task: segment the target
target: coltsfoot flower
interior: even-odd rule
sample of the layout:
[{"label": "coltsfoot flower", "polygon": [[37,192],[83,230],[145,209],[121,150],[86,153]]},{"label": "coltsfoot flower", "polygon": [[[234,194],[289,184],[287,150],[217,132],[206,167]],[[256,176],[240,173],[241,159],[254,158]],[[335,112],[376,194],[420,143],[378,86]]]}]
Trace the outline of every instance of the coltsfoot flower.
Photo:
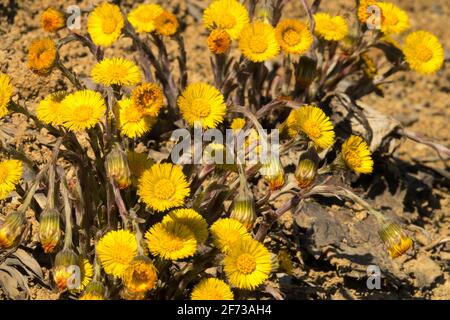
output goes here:
[{"label": "coltsfoot flower", "polygon": [[115,181],[120,189],[124,189],[130,186],[131,182],[131,175],[129,167],[128,162],[127,156],[123,150],[122,151],[119,144],[115,143],[110,152],[106,157],[105,162],[105,167],[107,175]]},{"label": "coltsfoot flower", "polygon": [[262,62],[275,57],[278,53],[280,49],[279,45],[276,39],[274,27],[267,23],[258,21],[247,25],[242,30],[239,41],[239,47],[245,57],[253,62]]},{"label": "coltsfoot flower", "polygon": [[41,27],[46,31],[51,32],[55,32],[65,27],[66,20],[65,15],[61,12],[53,8],[47,8],[41,15],[40,19]]},{"label": "coltsfoot flower", "polygon": [[106,289],[102,283],[97,281],[91,281],[86,287],[83,293],[80,297],[79,300],[105,300]]},{"label": "coltsfoot flower", "polygon": [[157,270],[150,259],[145,256],[136,256],[132,261],[125,271],[123,277],[123,283],[127,290],[133,293],[141,294],[145,293],[154,288],[157,280]]},{"label": "coltsfoot flower", "polygon": [[411,33],[407,36],[402,50],[411,69],[423,74],[430,74],[439,70],[442,66],[444,62],[444,49],[436,36],[426,31],[417,31]]},{"label": "coltsfoot flower", "polygon": [[196,239],[199,244],[205,242],[208,236],[208,225],[205,219],[197,212],[193,209],[184,208],[173,210],[163,217],[162,225],[169,224],[173,222],[182,224],[188,227],[194,234]]},{"label": "coltsfoot flower", "polygon": [[203,22],[206,28],[210,30],[218,29],[226,31],[231,38],[231,39],[235,40],[239,38],[242,30],[250,21],[248,12],[244,5],[242,5],[239,1],[233,0],[218,0],[212,2],[205,10],[203,14]]},{"label": "coltsfoot flower", "polygon": [[137,248],[138,246],[136,238],[134,234],[127,230],[117,230],[115,231],[111,231],[104,235],[99,241],[96,247],[97,256],[104,270],[108,274],[119,278],[123,276],[125,271],[137,254]]},{"label": "coltsfoot flower", "polygon": [[160,5],[156,4],[142,4],[136,8],[131,11],[128,15],[128,19],[131,24],[136,30],[136,32],[140,33],[145,32],[153,32],[155,29],[154,19],[162,13],[163,13],[164,9]]},{"label": "coltsfoot flower", "polygon": [[278,43],[282,49],[286,54],[302,54],[308,51],[313,42],[313,38],[306,24],[294,19],[284,19],[278,23],[275,29],[275,33]]},{"label": "coltsfoot flower", "polygon": [[171,36],[175,34],[178,30],[179,28],[179,23],[177,17],[172,13],[167,11],[163,11],[162,13],[155,18],[154,23],[155,29],[157,33],[163,36]]},{"label": "coltsfoot flower", "polygon": [[215,278],[207,278],[200,281],[194,288],[191,294],[191,300],[233,300],[234,298],[233,292],[232,292],[230,287],[222,280]]},{"label": "coltsfoot flower", "polygon": [[138,66],[133,62],[129,60],[122,58],[113,58],[109,59],[105,59],[95,65],[91,72],[91,76],[94,81],[101,84],[105,86],[110,86],[114,85],[125,86],[135,85],[141,81],[142,74]]},{"label": "coltsfoot flower", "polygon": [[208,37],[207,41],[208,47],[211,53],[216,54],[222,54],[226,52],[229,48],[231,43],[231,39],[227,32],[223,30],[217,29],[216,29],[212,31]]},{"label": "coltsfoot flower", "polygon": [[346,165],[348,167],[355,172],[359,173],[370,174],[373,169],[373,161],[371,156],[371,152],[366,142],[360,137],[355,135],[351,135],[342,145],[342,150],[341,155],[342,159]]},{"label": "coltsfoot flower", "polygon": [[335,133],[334,132],[333,125],[328,117],[319,107],[307,105],[292,111],[287,119],[288,132],[291,137],[295,137],[298,133],[303,132],[319,149],[325,149],[331,146],[334,142]]},{"label": "coltsfoot flower", "polygon": [[88,32],[91,37],[95,45],[109,47],[120,37],[122,30],[124,26],[124,20],[119,7],[116,5],[110,3],[104,2],[94,9],[90,14],[88,18]]},{"label": "coltsfoot flower", "polygon": [[225,253],[229,251],[235,245],[245,239],[251,239],[251,237],[244,225],[240,222],[234,219],[230,218],[224,218],[218,220],[211,225],[210,230],[213,237],[213,242],[216,247],[220,250]]},{"label": "coltsfoot flower", "polygon": [[135,106],[142,109],[143,113],[149,116],[153,117],[157,117],[161,108],[162,108],[164,100],[164,96],[162,91],[160,87],[153,83],[144,83],[135,88],[132,92],[131,100]]},{"label": "coltsfoot flower", "polygon": [[142,200],[147,206],[154,210],[160,211],[164,211],[171,208],[183,205],[184,203],[184,199],[190,194],[189,185],[183,172],[181,167],[167,163],[163,164],[155,164],[149,169],[144,172],[139,182],[139,193]]},{"label": "coltsfoot flower", "polygon": [[49,38],[34,40],[31,44],[28,51],[28,67],[34,72],[39,75],[43,76],[48,75],[51,71],[55,63],[57,55],[57,50],[54,41]]},{"label": "coltsfoot flower", "polygon": [[104,115],[106,110],[105,102],[101,94],[95,91],[89,90],[82,90],[66,96],[62,101],[61,104],[62,109],[61,118],[64,127],[72,131],[78,131],[94,127],[101,119]]},{"label": "coltsfoot flower", "polygon": [[381,9],[381,30],[385,35],[394,34],[398,34],[403,32],[407,30],[410,26],[409,18],[406,12],[401,9],[395,5],[391,3],[383,2],[377,2],[377,6]]},{"label": "coltsfoot flower", "polygon": [[215,128],[218,124],[222,123],[224,117],[226,113],[226,106],[224,97],[220,91],[211,85],[204,83],[196,83],[188,86],[178,99],[178,106],[183,117],[190,125],[194,125],[197,122],[201,124],[203,128]]},{"label": "coltsfoot flower", "polygon": [[257,241],[252,239],[246,239],[239,242],[228,251],[224,258],[224,271],[230,283],[238,288],[243,289],[252,290],[263,283],[270,275],[272,267],[271,255],[267,248]]},{"label": "coltsfoot flower", "polygon": [[57,210],[53,209],[48,209],[43,211],[40,218],[39,231],[39,238],[43,249],[45,253],[52,253],[59,242],[61,237],[60,220],[60,214]]},{"label": "coltsfoot flower", "polygon": [[348,25],[345,19],[341,16],[334,16],[334,17],[327,13],[320,12],[315,14],[314,13],[315,28],[314,32],[315,32],[317,36],[329,41],[338,41],[343,39],[348,34],[349,30]]},{"label": "coltsfoot flower", "polygon": [[23,170],[23,163],[18,160],[11,159],[11,160],[0,161],[0,200],[1,200],[7,197],[9,193],[15,190],[16,186],[19,182],[22,176]]},{"label": "coltsfoot flower", "polygon": [[193,256],[197,249],[197,241],[194,233],[184,224],[173,221],[169,221],[165,223],[158,223],[151,227],[145,235],[149,251],[154,255],[159,256],[164,259],[171,260],[177,260],[187,258]]},{"label": "coltsfoot flower", "polygon": [[56,126],[58,125],[62,125],[62,116],[63,110],[61,102],[68,94],[67,92],[63,91],[59,91],[49,95],[44,99],[40,101],[39,105],[36,109],[36,114],[39,120],[47,124]]}]

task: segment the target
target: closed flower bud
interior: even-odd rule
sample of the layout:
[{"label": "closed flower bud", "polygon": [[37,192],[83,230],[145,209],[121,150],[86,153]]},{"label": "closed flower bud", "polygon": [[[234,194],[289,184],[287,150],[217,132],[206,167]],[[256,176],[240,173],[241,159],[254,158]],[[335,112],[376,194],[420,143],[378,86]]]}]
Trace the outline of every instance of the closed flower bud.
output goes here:
[{"label": "closed flower bud", "polygon": [[307,89],[313,81],[317,75],[317,61],[306,56],[302,56],[299,61],[296,67],[296,81],[298,86],[302,89]]},{"label": "closed flower bud", "polygon": [[300,157],[299,163],[296,170],[295,175],[299,188],[306,188],[311,185],[314,181],[317,175],[318,165],[319,159],[317,154],[314,148],[309,148],[309,150],[302,154]]},{"label": "closed flower bud", "polygon": [[105,300],[105,295],[106,291],[105,288],[101,282],[95,281],[91,281],[87,286],[83,293],[80,297],[79,300]]},{"label": "closed flower bud", "polygon": [[261,167],[260,172],[264,177],[268,183],[270,188],[272,191],[277,190],[282,188],[285,182],[285,174],[284,169],[281,163],[280,158],[273,155],[271,155],[266,163]]},{"label": "closed flower bud", "polygon": [[122,189],[126,188],[131,185],[130,171],[126,154],[123,152],[118,144],[115,144],[109,154],[107,155],[105,163],[106,170],[108,177],[113,178],[121,190]]},{"label": "closed flower bud", "polygon": [[246,227],[248,231],[252,230],[257,217],[256,215],[253,198],[248,196],[244,197],[238,195],[234,201],[233,205],[233,209],[230,215],[230,218],[234,219],[242,223]]},{"label": "closed flower bud", "polygon": [[70,249],[64,249],[57,254],[55,258],[55,265],[53,275],[54,280],[58,289],[62,291],[67,290],[75,289],[80,287],[81,279],[81,268],[79,263],[80,259],[74,251]]},{"label": "closed flower bud", "polygon": [[26,227],[26,218],[23,212],[16,211],[7,215],[0,227],[0,249],[6,250],[16,246],[19,242]]},{"label": "closed flower bud", "polygon": [[391,257],[394,258],[398,257],[402,255],[412,247],[413,243],[412,238],[408,237],[402,228],[398,223],[390,221],[386,221],[379,232],[380,237],[385,244]]},{"label": "closed flower bud", "polygon": [[41,215],[39,229],[39,236],[41,244],[45,253],[49,253],[53,252],[59,241],[61,236],[60,223],[60,215],[58,211],[54,209],[49,209],[44,211]]}]

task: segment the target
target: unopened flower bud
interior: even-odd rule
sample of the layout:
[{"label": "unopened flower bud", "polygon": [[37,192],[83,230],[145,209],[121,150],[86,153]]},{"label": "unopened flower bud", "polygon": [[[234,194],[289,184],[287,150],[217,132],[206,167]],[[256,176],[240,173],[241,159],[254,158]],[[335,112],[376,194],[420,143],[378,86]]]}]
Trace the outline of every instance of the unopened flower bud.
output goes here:
[{"label": "unopened flower bud", "polygon": [[127,155],[123,152],[118,144],[115,144],[110,152],[106,157],[106,163],[105,161],[106,171],[109,177],[113,178],[118,185],[120,189],[126,188],[131,185],[130,171],[128,163]]},{"label": "unopened flower bud", "polygon": [[271,190],[273,191],[282,188],[285,182],[285,174],[284,169],[281,163],[280,158],[273,155],[271,155],[267,162],[261,167],[260,172],[264,177],[268,183]]},{"label": "unopened flower bud", "polygon": [[60,215],[58,211],[54,209],[49,209],[44,211],[41,215],[39,229],[39,236],[42,247],[45,253],[49,253],[53,252],[59,241],[61,236],[60,223]]},{"label": "unopened flower bud", "polygon": [[299,61],[296,68],[296,79],[298,86],[302,89],[307,89],[313,81],[317,75],[317,61],[313,59],[306,56],[302,56]]},{"label": "unopened flower bud", "polygon": [[64,249],[57,254],[55,258],[55,265],[53,275],[54,280],[59,290],[63,291],[67,289],[70,290],[80,287],[81,279],[81,274],[80,259],[74,251],[70,249]]},{"label": "unopened flower bud", "polygon": [[145,256],[136,256],[132,261],[125,271],[123,278],[123,282],[127,290],[132,293],[139,294],[139,293],[143,294],[150,290],[154,288],[157,280],[157,269],[149,258]]},{"label": "unopened flower bud", "polygon": [[242,223],[246,227],[248,231],[252,230],[257,217],[256,215],[253,198],[251,197],[241,197],[238,195],[234,201],[233,205],[233,209],[230,215],[230,218],[234,219]]},{"label": "unopened flower bud", "polygon": [[310,148],[300,156],[299,164],[298,165],[295,174],[296,179],[298,183],[299,188],[306,188],[311,185],[314,181],[317,175],[318,165],[319,159],[317,154],[314,148]]},{"label": "unopened flower bud", "polygon": [[402,228],[398,223],[390,221],[386,221],[379,232],[380,237],[385,244],[391,257],[395,258],[400,256],[410,249],[413,244],[412,238],[408,237]]},{"label": "unopened flower bud", "polygon": [[86,288],[83,293],[80,297],[79,300],[105,300],[105,295],[106,291],[105,288],[101,282],[95,281],[91,281],[86,287]]},{"label": "unopened flower bud", "polygon": [[19,242],[25,229],[27,224],[26,219],[24,212],[16,211],[7,215],[0,227],[0,249],[6,250],[16,246]]}]

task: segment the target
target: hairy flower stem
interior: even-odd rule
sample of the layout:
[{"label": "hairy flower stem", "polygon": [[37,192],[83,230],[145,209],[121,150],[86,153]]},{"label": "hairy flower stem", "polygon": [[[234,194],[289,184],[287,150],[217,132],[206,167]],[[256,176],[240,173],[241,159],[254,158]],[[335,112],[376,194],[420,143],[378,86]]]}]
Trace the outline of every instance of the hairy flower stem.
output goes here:
[{"label": "hairy flower stem", "polygon": [[128,226],[128,215],[126,207],[120,192],[120,190],[113,178],[111,176],[110,181],[110,183],[112,187],[114,195],[114,199],[116,204],[123,223],[123,227],[126,229]]},{"label": "hairy flower stem", "polygon": [[78,90],[82,90],[83,88],[75,73],[74,73],[64,66],[60,60],[59,57],[56,61],[56,65],[61,72],[77,89]]},{"label": "hairy flower stem", "polygon": [[63,250],[70,249],[71,249],[73,245],[72,238],[72,230],[73,226],[71,214],[72,214],[72,210],[69,198],[69,194],[67,186],[67,182],[65,177],[63,174],[61,177],[60,189],[63,200],[64,205],[65,223],[65,232],[64,245]]}]

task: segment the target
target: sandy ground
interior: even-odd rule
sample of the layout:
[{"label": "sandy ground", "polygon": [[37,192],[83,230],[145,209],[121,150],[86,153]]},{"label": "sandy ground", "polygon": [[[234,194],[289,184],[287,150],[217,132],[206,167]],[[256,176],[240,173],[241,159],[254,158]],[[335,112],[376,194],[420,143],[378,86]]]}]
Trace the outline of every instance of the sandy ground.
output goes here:
[{"label": "sandy ground", "polygon": [[[286,292],[288,298],[327,298],[340,299],[369,297],[382,299],[422,297],[438,299],[450,299],[450,277],[449,272],[450,244],[439,251],[395,262],[396,266],[412,278],[407,286],[393,287],[375,294],[367,294],[361,283],[351,277],[341,277],[335,265],[317,261],[310,257],[301,257],[304,263],[299,277],[291,281]],[[398,120],[408,129],[424,134],[446,146],[450,146],[450,131],[448,127],[450,116],[450,67],[448,63],[435,75],[423,76],[411,72],[396,76],[392,84],[383,87],[384,98],[374,95],[364,97],[363,101]],[[41,1],[19,0],[15,11],[8,16],[0,10],[0,70],[11,75],[16,94],[14,98],[25,102],[30,110],[34,110],[38,102],[52,90],[68,88],[67,80],[62,80],[60,72],[54,71],[49,77],[39,77],[29,71],[26,64],[26,50],[31,41],[44,35],[39,26],[39,14],[50,5],[63,9],[68,5],[66,0]],[[404,212],[410,214],[409,221],[413,221],[428,232],[433,240],[450,234],[450,229],[448,181],[437,179],[443,183],[433,183],[431,190],[426,191],[426,199],[417,206],[408,209],[401,200],[396,208],[400,215]],[[410,16],[413,30],[425,29],[437,35],[443,44],[448,58],[450,46],[450,7],[447,0],[428,1],[424,0],[410,1],[393,1],[407,11]],[[206,43],[207,34],[199,21],[187,13],[182,19],[187,25],[185,36],[188,55],[189,81],[212,80]],[[414,171],[416,160],[428,167],[444,167],[430,148],[407,141],[395,152],[394,157],[403,163],[405,171]],[[33,160],[42,162],[46,155],[46,148],[35,142],[39,135],[33,132],[22,116],[14,115],[5,120],[4,124],[12,123],[21,128],[15,137],[16,147],[23,147]],[[65,63],[80,75],[87,76],[94,63],[87,49],[75,44],[69,44],[62,49],[60,53]],[[335,13],[347,13],[355,6],[351,0],[323,1],[323,9]],[[106,51],[106,56],[124,55],[133,54],[129,39],[120,39],[112,48]],[[37,286],[32,286],[32,299],[54,298],[58,296],[55,292]],[[288,1],[286,16],[301,16],[302,9],[299,1]],[[184,14],[186,6],[183,1],[163,1],[166,7],[179,7],[179,12]],[[88,8],[89,1],[76,1],[81,8]],[[420,276],[432,274],[423,284]],[[57,36],[62,37],[69,33],[64,29]],[[128,9],[133,1],[122,1]],[[195,1],[204,7],[209,1]],[[85,33],[86,19],[84,15],[82,26]],[[383,199],[374,198],[375,203],[382,203]],[[0,0],[1,5],[5,6],[8,0]]]}]

